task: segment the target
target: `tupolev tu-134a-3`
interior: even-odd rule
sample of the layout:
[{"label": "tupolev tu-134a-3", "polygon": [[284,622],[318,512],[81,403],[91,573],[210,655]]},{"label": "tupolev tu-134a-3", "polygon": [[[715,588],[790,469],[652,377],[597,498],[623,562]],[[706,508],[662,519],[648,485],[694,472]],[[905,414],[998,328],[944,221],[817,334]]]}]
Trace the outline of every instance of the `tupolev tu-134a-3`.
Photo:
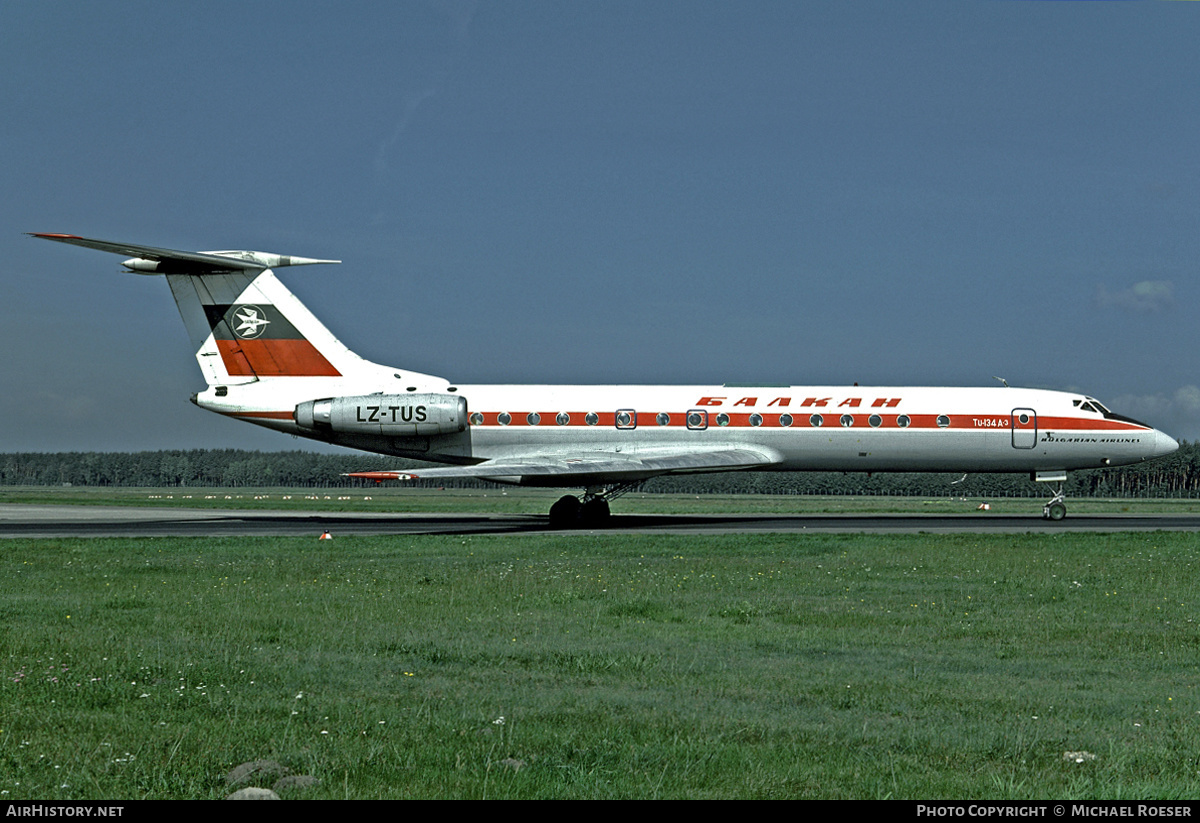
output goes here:
[{"label": "tupolev tu-134a-3", "polygon": [[566,495],[550,508],[550,522],[559,527],[599,525],[609,516],[609,501],[648,479],[667,474],[729,471],[1012,472],[1059,485],[1042,514],[1056,521],[1067,513],[1061,486],[1068,471],[1133,464],[1177,451],[1177,441],[1151,426],[1113,412],[1093,398],[1078,393],[999,386],[982,388],[829,386],[459,385],[435,376],[369,362],[348,349],[278,280],[272,269],[337,261],[245,251],[188,252],[42,232],[34,237],[125,255],[127,271],[166,276],[208,387],[191,398],[200,408],[290,434],[366,451],[442,464],[428,469],[353,472],[349,475],[378,481],[472,477],[508,484],[584,489],[582,496]]}]

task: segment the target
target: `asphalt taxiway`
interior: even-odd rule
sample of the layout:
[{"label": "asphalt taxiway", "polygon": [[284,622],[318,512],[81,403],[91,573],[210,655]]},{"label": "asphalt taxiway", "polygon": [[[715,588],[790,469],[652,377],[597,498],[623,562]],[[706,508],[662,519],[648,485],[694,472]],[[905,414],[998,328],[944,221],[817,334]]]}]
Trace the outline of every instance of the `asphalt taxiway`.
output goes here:
[{"label": "asphalt taxiway", "polygon": [[[318,536],[327,531],[332,535],[424,535],[532,534],[552,531],[545,515],[494,514],[293,512],[141,507],[111,507],[23,504],[0,504],[0,538],[127,537],[174,536]],[[949,515],[921,514],[614,514],[606,528],[583,530],[587,533],[613,532],[630,534],[831,533],[1018,533],[1200,531],[1200,515],[1078,514],[1054,523],[1035,515],[978,513]]]}]

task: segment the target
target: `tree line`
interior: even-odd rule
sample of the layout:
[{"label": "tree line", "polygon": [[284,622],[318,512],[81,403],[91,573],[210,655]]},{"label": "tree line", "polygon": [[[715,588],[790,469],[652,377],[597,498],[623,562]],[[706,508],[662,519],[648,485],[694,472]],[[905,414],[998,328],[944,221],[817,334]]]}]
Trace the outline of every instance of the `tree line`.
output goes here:
[{"label": "tree line", "polygon": [[[373,486],[371,482],[342,476],[352,471],[418,468],[424,464],[371,454],[330,454],[301,451],[265,452],[228,449],[197,449],[136,452],[9,453],[0,455],[0,485],[131,487],[280,487],[316,488]],[[649,492],[702,494],[715,493],[1008,497],[1047,497],[1047,484],[1035,484],[1022,474],[877,473],[792,472],[731,472],[661,477],[647,482],[642,489]],[[1200,444],[1183,442],[1175,455],[1138,465],[1104,470],[1070,471],[1064,490],[1071,497],[1200,497]],[[460,488],[493,487],[485,481],[461,479],[416,484]]]}]

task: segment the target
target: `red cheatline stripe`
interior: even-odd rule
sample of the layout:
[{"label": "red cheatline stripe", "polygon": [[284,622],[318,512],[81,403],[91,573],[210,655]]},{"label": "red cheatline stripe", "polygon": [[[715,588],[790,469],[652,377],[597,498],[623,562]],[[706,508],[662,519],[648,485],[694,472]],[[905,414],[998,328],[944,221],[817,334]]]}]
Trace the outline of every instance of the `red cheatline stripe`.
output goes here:
[{"label": "red cheatline stripe", "polygon": [[[790,412],[793,421],[790,427],[783,426],[779,421],[780,415],[775,413],[761,414],[762,422],[756,427],[750,423],[751,413],[726,413],[729,422],[723,426],[718,422],[719,412],[708,411],[708,428],[817,428],[810,421],[814,413],[822,416],[822,428],[901,428],[897,421],[901,415],[852,414],[835,410],[819,412],[805,411]],[[949,415],[949,426],[938,426],[938,414],[911,414],[908,429],[947,429],[981,431],[1012,429],[1009,416],[993,414],[977,415],[963,414]],[[1121,421],[1088,418],[1038,416],[1036,430],[1143,431],[1143,427]],[[499,419],[502,412],[481,412],[483,423],[474,425],[510,427],[516,426],[561,427],[556,421],[558,412],[538,412],[539,423],[528,423],[529,411],[506,412],[510,419],[508,424],[501,424]],[[659,426],[656,412],[638,412],[637,428],[661,428],[686,427],[686,412],[669,413],[669,423],[665,426]],[[616,412],[597,412],[594,427],[615,427]],[[568,426],[588,426],[583,412],[570,412]],[[839,421],[845,413],[853,419],[852,427],[843,427]],[[1031,424],[1017,427],[1018,431],[1035,431],[1035,426]],[[874,416],[880,417],[880,426],[872,427],[869,419]]]},{"label": "red cheatline stripe", "polygon": [[262,419],[269,419],[290,420],[294,419],[294,412],[290,411],[243,411],[241,412],[221,412],[229,416]]},{"label": "red cheatline stripe", "polygon": [[[994,415],[976,418],[964,415],[950,416],[950,426],[941,428],[937,424],[937,415],[910,415],[911,422],[907,429],[935,429],[944,428],[975,431],[1010,431],[1007,419]],[[1119,421],[1058,417],[1039,417],[1037,431],[1146,431],[1144,427]],[[869,415],[853,415],[854,427],[842,427],[839,414],[824,414],[822,429],[865,428],[901,429],[897,422],[898,415],[879,415],[882,424],[878,427],[869,426]],[[717,423],[715,414],[709,414],[709,428],[790,428],[780,425],[777,414],[763,415],[761,427],[750,426],[748,414],[729,414],[730,422],[725,427]],[[510,423],[506,426],[499,424],[499,412],[484,412],[482,426],[515,427],[536,427],[527,421],[528,412],[509,412]],[[656,420],[657,414],[639,413],[638,428],[678,428],[686,426],[686,414],[671,412],[669,426],[659,426]],[[587,426],[583,412],[572,412],[567,427],[556,424],[556,412],[542,412],[537,427],[561,428]],[[293,411],[244,411],[225,413],[231,416],[252,418],[290,420],[294,417]],[[810,423],[810,414],[793,414],[792,429],[818,429]],[[616,412],[596,413],[597,421],[594,427],[615,427]],[[975,420],[988,420],[996,422],[975,426]],[[1017,431],[1034,432],[1031,426],[1018,427]]]}]

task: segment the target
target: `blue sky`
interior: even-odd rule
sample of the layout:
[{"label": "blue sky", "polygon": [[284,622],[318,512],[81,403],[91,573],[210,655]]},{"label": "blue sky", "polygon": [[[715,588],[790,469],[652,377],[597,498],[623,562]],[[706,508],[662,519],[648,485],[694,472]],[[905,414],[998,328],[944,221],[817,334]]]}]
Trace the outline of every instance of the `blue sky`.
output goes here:
[{"label": "blue sky", "polygon": [[47,2],[0,3],[0,164],[3,268],[0,450],[115,450],[189,447],[301,448],[308,444],[208,414],[186,402],[202,381],[165,282],[121,273],[118,257],[31,240],[24,231],[59,232],[186,249],[242,248],[345,260],[341,266],[285,270],[282,278],[350,346],[371,359],[444,376],[455,382],[818,383],[990,385],[997,374],[1012,384],[1083,391],[1186,440],[1200,437],[1200,355],[1195,324],[1200,258],[1200,8],[1165,2],[562,2]]}]

